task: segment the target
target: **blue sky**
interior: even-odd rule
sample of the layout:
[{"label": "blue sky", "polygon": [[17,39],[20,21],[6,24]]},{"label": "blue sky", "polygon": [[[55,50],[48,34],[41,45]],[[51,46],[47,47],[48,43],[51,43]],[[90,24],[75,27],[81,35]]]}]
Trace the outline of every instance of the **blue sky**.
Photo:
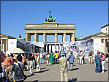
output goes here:
[{"label": "blue sky", "polygon": [[19,32],[24,39],[25,36],[25,32],[24,27],[26,27],[26,24],[29,23],[41,23],[45,22],[44,16],[48,18],[49,14],[49,13],[47,12],[51,10],[51,14],[52,16],[57,18],[56,21],[56,22],[61,23],[74,23],[77,28],[75,32],[75,37],[81,37],[81,33],[83,38],[84,37],[100,32],[101,32],[101,26],[102,26],[108,23],[108,1],[2,1],[1,4],[1,33],[5,34],[18,38]]}]

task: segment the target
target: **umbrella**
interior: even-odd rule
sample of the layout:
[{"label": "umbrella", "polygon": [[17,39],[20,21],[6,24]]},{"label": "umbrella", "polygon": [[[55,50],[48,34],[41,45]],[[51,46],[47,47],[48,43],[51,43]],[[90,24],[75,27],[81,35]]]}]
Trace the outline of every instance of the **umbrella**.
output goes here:
[{"label": "umbrella", "polygon": [[6,53],[6,54],[15,53],[24,53],[24,51],[22,49],[18,48],[13,48],[9,49]]},{"label": "umbrella", "polygon": [[4,51],[0,51],[0,62],[1,64],[4,60],[6,58],[4,53],[2,52]]}]

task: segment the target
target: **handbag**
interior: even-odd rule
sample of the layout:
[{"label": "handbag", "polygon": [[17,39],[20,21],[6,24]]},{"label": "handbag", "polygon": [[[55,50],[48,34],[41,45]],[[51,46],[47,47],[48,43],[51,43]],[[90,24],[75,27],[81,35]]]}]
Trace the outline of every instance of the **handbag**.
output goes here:
[{"label": "handbag", "polygon": [[26,76],[21,68],[20,64],[18,63],[19,66],[21,70],[24,77],[24,80],[28,79],[27,78],[27,76]]}]

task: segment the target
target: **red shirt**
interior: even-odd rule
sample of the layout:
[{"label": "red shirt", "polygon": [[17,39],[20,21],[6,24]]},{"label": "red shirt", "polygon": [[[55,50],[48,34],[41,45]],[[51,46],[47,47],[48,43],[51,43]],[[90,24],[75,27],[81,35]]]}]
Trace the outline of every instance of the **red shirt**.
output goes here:
[{"label": "red shirt", "polygon": [[102,58],[103,62],[105,60],[105,56],[103,54]]}]

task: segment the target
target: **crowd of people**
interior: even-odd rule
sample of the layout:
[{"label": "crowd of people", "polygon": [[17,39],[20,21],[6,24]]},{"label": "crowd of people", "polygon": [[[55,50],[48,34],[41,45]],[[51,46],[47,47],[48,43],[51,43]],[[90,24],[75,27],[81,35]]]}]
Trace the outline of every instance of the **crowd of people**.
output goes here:
[{"label": "crowd of people", "polygon": [[106,57],[107,58],[108,58],[108,54],[104,55],[105,54],[99,51],[98,50],[96,56],[95,54],[95,59],[96,65],[95,72],[98,73],[102,72],[103,74],[105,71],[105,60],[107,63],[108,61],[106,61]]},{"label": "crowd of people", "polygon": [[[60,51],[62,52],[56,51],[55,53],[51,52],[52,53],[47,53],[46,57],[42,52],[40,53],[35,53],[29,54],[26,56],[23,54],[11,54],[7,56],[9,57],[6,57],[4,61],[0,64],[2,68],[1,71],[2,69],[1,73],[0,78],[1,81],[0,82],[4,81],[5,81],[9,82],[9,78],[13,73],[13,81],[16,82],[23,82],[25,78],[24,79],[25,75],[24,77],[24,71],[22,70],[28,71],[29,69],[30,74],[33,74],[32,70],[34,69],[35,70],[38,72],[40,72],[40,64],[43,64],[43,60],[46,59],[46,66],[52,66],[52,64],[60,64],[61,81],[63,81],[63,74],[65,77],[65,81],[68,81],[67,76],[68,71],[73,71],[73,67],[74,61],[75,60],[77,64],[85,64],[85,61],[84,56],[85,56],[82,51],[77,51],[76,53],[72,53],[74,52],[69,50],[68,51],[66,54],[64,51]],[[95,72],[98,73],[102,72],[103,74],[105,71],[105,59],[108,58],[108,55],[104,55],[104,53],[97,51],[97,54],[95,56],[95,61],[96,65]],[[89,54],[89,63],[92,64],[93,60],[93,55],[92,50]]]}]

